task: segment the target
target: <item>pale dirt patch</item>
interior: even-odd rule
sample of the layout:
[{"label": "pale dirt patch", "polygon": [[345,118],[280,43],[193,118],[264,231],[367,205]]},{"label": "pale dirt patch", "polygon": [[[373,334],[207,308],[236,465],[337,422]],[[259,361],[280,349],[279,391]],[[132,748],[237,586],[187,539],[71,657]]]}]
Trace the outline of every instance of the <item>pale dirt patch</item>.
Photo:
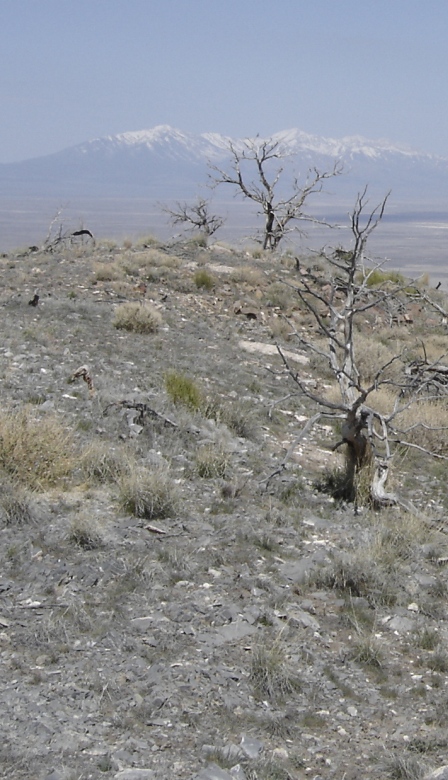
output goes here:
[{"label": "pale dirt patch", "polygon": [[[261,342],[255,342],[244,340],[240,340],[238,343],[239,347],[250,353],[260,353],[266,355],[272,356],[274,355],[279,356],[279,354],[276,346],[272,344],[268,344]],[[287,359],[306,365],[309,363],[309,359],[305,356],[291,351],[282,349],[282,353]]]}]

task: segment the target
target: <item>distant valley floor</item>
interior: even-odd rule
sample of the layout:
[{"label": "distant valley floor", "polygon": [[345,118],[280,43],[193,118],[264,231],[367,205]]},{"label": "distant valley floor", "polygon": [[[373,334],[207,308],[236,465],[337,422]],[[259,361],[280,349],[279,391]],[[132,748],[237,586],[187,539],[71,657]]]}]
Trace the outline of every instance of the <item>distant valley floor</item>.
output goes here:
[{"label": "distant valley floor", "polygon": [[[75,198],[62,202],[48,198],[12,198],[0,197],[0,252],[7,252],[18,248],[42,244],[51,222],[60,209],[64,229],[77,229],[87,226],[97,237],[121,240],[127,237],[132,240],[151,233],[165,241],[180,231],[168,224],[162,208],[166,203],[152,199],[134,198],[122,199],[114,198],[104,199]],[[414,278],[429,272],[433,285],[441,281],[444,287],[448,287],[447,241],[448,237],[448,206],[438,205],[434,209],[419,210],[414,206],[393,212],[393,206],[371,238],[370,251],[373,257]],[[284,249],[292,248],[302,254],[317,250],[323,246],[349,246],[350,239],[349,224],[350,206],[336,214],[332,205],[326,211],[316,215],[342,227],[332,230],[304,222],[306,235],[284,243]],[[262,223],[247,204],[233,200],[214,203],[213,210],[226,218],[226,223],[217,235],[216,239],[238,245],[248,244]]]}]

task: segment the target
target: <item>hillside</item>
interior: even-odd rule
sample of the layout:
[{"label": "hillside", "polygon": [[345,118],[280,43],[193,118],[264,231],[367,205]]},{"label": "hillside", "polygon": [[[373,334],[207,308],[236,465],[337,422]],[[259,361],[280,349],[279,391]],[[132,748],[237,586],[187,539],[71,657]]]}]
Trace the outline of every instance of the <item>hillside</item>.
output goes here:
[{"label": "hillside", "polygon": [[[111,241],[62,246],[59,250],[3,254],[1,299],[0,528],[0,633],[3,708],[0,777],[46,780],[116,779],[121,780],[268,780],[418,778],[447,761],[448,587],[447,487],[445,462],[402,451],[394,462],[394,486],[418,508],[415,515],[392,506],[379,512],[338,501],[328,492],[344,458],[332,450],[338,430],[325,422],[295,446],[298,433],[315,410],[289,379],[275,346],[279,344],[310,387],[329,390],[332,380],[325,363],[299,350],[284,315],[312,339],[321,337],[292,289],[299,275],[295,256],[240,252],[218,242],[207,250],[194,240],[162,244],[150,238],[119,245]],[[382,322],[366,317],[358,332],[366,372],[398,345],[445,351],[447,298],[427,285],[426,293],[440,308],[414,304],[411,313]],[[314,258],[300,258],[322,286],[327,269]],[[444,431],[438,445],[446,451]]]}]

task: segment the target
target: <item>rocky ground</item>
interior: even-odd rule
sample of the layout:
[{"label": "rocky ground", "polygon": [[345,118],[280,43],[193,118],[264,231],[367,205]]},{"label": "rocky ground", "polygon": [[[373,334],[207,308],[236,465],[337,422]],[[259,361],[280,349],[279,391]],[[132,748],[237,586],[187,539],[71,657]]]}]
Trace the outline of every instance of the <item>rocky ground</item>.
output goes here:
[{"label": "rocky ground", "polygon": [[[417,778],[448,761],[448,611],[448,548],[444,517],[448,498],[444,464],[410,456],[398,462],[394,480],[421,511],[417,517],[392,507],[379,513],[338,503],[319,488],[343,458],[329,450],[338,436],[325,424],[294,448],[284,470],[272,477],[313,408],[291,386],[274,345],[279,342],[311,383],[328,382],[320,366],[299,353],[281,316],[284,312],[311,329],[290,288],[280,283],[298,278],[294,258],[246,254],[218,244],[207,250],[193,242],[117,246],[106,243],[61,247],[58,251],[13,253],[2,258],[0,377],[3,420],[0,424],[0,455],[2,459],[0,605],[1,720],[0,777],[45,780],[119,779],[124,780],[276,780],[386,778]],[[17,439],[35,423],[40,438],[29,466],[15,472],[3,456],[7,421],[15,421]],[[123,499],[126,482],[135,477],[156,476],[166,504],[141,512]],[[152,334],[115,328],[118,308],[129,301],[153,305],[159,319]],[[36,476],[48,423],[59,458],[70,463],[58,476]],[[191,379],[200,401],[173,396],[166,379],[170,374]],[[444,335],[444,325],[423,311],[418,321],[404,325],[417,340],[428,326]],[[33,447],[25,444],[22,466]]]}]

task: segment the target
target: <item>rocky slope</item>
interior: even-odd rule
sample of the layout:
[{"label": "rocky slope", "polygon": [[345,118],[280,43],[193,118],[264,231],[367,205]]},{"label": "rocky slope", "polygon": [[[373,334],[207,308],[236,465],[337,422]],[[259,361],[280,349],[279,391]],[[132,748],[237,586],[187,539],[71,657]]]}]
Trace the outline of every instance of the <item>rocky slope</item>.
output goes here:
[{"label": "rocky slope", "polygon": [[[329,382],[322,367],[298,352],[280,315],[301,316],[292,290],[279,282],[296,279],[295,259],[246,256],[218,244],[208,250],[187,242],[171,245],[64,246],[59,252],[3,256],[0,310],[3,337],[0,352],[2,493],[1,498],[0,650],[2,702],[0,777],[48,780],[115,778],[123,780],[303,780],[307,778],[414,778],[447,761],[447,539],[443,521],[447,499],[444,470],[432,462],[409,458],[399,463],[395,479],[423,513],[416,518],[392,508],[377,515],[366,508],[358,515],[316,487],[341,461],[330,449],[337,433],[324,424],[296,448],[282,473],[271,478],[312,410],[289,386],[274,344],[281,344],[311,383]],[[135,475],[157,476],[166,502],[140,512],[124,500],[125,487]],[[154,333],[137,333],[115,327],[118,308],[129,301],[157,312]],[[38,443],[28,467],[26,446],[16,474],[5,457],[7,420],[16,420],[15,442],[37,425]],[[55,425],[51,449],[71,462],[57,479],[37,478],[46,443],[46,425]],[[393,339],[403,327],[416,339],[429,327],[443,335],[445,325],[423,310],[410,325],[394,325]],[[192,379],[193,395],[175,397],[167,376]]]}]

